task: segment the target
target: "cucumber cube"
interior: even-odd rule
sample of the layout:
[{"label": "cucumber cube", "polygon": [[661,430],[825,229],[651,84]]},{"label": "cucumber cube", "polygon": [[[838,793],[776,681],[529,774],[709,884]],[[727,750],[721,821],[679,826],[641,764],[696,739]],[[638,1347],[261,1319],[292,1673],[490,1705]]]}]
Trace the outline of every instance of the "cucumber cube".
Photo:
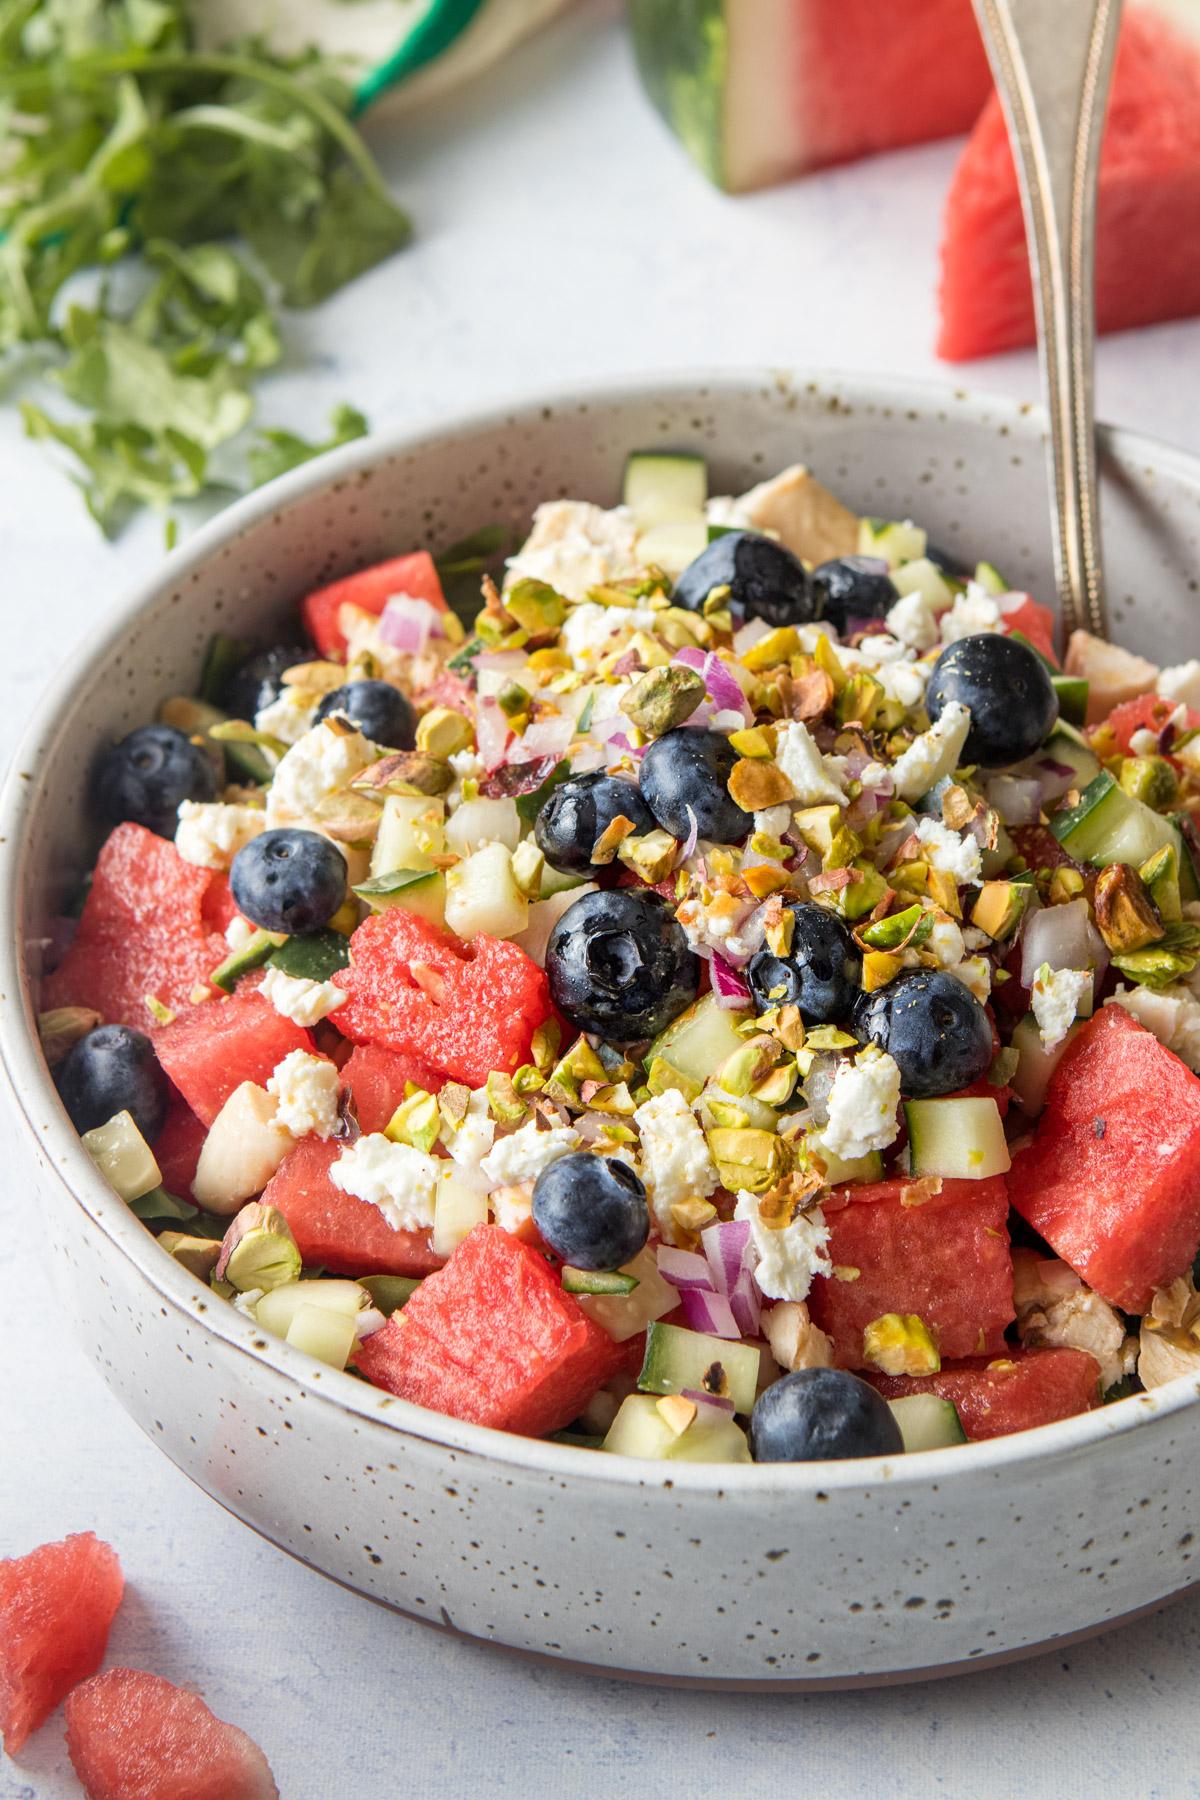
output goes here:
[{"label": "cucumber cube", "polygon": [[659,1411],[655,1397],[647,1395],[629,1395],[622,1403],[602,1446],[607,1453],[657,1460],[724,1463],[749,1463],[751,1459],[746,1437],[732,1417],[707,1417],[701,1414],[681,1433],[676,1433]]},{"label": "cucumber cube", "polygon": [[660,1394],[677,1393],[687,1390],[712,1394],[731,1400],[738,1412],[749,1414],[756,1396],[760,1365],[760,1350],[754,1345],[720,1338],[655,1321],[648,1328],[645,1358],[637,1381],[640,1389]]},{"label": "cucumber cube", "polygon": [[967,1442],[967,1438],[954,1404],[929,1392],[904,1397],[888,1402],[901,1432],[906,1453],[939,1449]]},{"label": "cucumber cube", "polygon": [[622,498],[643,528],[690,518],[703,517],[707,498],[707,471],[704,459],[696,455],[653,452],[633,452],[626,461]]},{"label": "cucumber cube", "polygon": [[132,1202],[162,1185],[162,1176],[152,1151],[128,1111],[122,1111],[102,1125],[83,1134],[81,1141],[99,1171],[123,1200]]},{"label": "cucumber cube", "polygon": [[913,1100],[905,1104],[913,1175],[940,1176],[949,1179],[981,1179],[1007,1172],[1011,1165],[1003,1124],[996,1101],[989,1097]]}]

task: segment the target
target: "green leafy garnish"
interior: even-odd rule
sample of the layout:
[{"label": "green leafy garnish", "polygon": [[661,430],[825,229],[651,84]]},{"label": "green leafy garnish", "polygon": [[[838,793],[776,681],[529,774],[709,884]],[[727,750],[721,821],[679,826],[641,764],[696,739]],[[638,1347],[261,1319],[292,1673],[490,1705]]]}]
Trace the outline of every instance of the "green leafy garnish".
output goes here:
[{"label": "green leafy garnish", "polygon": [[525,824],[533,826],[542,807],[554,788],[570,777],[571,771],[569,762],[564,758],[558,762],[544,781],[535,790],[515,797],[515,803],[519,816]]},{"label": "green leafy garnish", "polygon": [[366,435],[368,428],[366,418],[353,407],[343,404],[335,408],[330,420],[331,434],[323,441],[311,442],[290,431],[272,428],[259,430],[259,446],[250,449],[246,457],[252,483],[260,485],[307,462],[340,445]]}]

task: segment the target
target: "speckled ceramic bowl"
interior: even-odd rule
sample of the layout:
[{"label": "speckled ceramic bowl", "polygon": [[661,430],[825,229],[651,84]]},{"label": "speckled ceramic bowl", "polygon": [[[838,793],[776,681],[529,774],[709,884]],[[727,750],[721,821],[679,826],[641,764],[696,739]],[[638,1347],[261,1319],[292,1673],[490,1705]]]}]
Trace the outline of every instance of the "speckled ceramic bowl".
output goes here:
[{"label": "speckled ceramic bowl", "polygon": [[[217,628],[270,637],[300,593],[326,578],[419,543],[438,546],[495,518],[524,522],[536,501],[557,493],[614,501],[628,447],[696,447],[711,459],[715,491],[734,491],[799,458],[863,512],[920,519],[946,548],[989,557],[1042,596],[1051,591],[1041,420],[1005,401],[894,382],[762,374],[611,386],[468,419],[421,437],[393,433],[331,456],[232,509],[165,563],[161,574],[115,611],[43,701],[4,792],[0,961],[0,1049],[42,1171],[46,1229],[64,1301],[86,1349],[131,1415],[209,1494],[283,1548],[379,1602],[483,1640],[642,1677],[750,1685],[896,1680],[976,1666],[1076,1636],[1161,1602],[1200,1574],[1194,1472],[1200,1452],[1200,1408],[1190,1381],[1007,1440],[891,1461],[711,1468],[625,1461],[467,1426],[374,1391],[268,1338],[169,1260],[94,1172],[67,1121],[37,1050],[24,962],[95,843],[83,802],[85,772],[98,745],[148,718],[164,693],[194,686],[205,641]],[[1150,654],[1174,661],[1189,652],[1200,552],[1200,462],[1116,431],[1105,435],[1105,524],[1115,629]]]}]

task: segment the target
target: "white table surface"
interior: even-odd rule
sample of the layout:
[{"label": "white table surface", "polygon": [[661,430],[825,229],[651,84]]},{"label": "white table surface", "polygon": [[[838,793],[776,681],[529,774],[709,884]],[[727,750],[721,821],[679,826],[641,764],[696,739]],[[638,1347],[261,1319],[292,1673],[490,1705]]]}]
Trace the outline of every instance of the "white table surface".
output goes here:
[{"label": "white table surface", "polygon": [[[109,1656],[191,1684],[265,1746],[286,1800],[378,1799],[409,1788],[427,1800],[489,1794],[636,1795],[661,1780],[680,1797],[740,1796],[771,1782],[825,1797],[1137,1795],[1142,1800],[1200,1794],[1195,1676],[1200,1646],[1200,1598],[1084,1646],[1021,1667],[877,1694],[758,1697],[669,1692],[578,1677],[444,1637],[379,1610],[299,1567],[220,1511],[139,1434],[77,1349],[41,1269],[28,1163],[10,1114],[0,1107],[4,1223],[0,1235],[0,1556],[90,1526],[119,1548],[129,1585]],[[736,202],[715,194],[692,169],[642,101],[614,2],[586,0],[579,11],[436,114],[390,132],[379,153],[417,223],[416,246],[289,330],[291,368],[270,383],[269,417],[310,433],[342,397],[362,405],[375,424],[425,421],[517,389],[671,365],[808,363],[944,377],[931,351],[939,210],[958,146],[925,147]],[[63,655],[121,591],[162,557],[161,529],[147,521],[111,546],[98,537],[67,484],[0,408],[0,760],[7,760],[30,704]],[[1099,359],[1104,416],[1200,449],[1195,383],[1200,323],[1184,323],[1106,342]],[[27,1750],[19,1769],[0,1757],[0,1800],[55,1800],[78,1792],[65,1756],[60,1715]],[[1023,353],[968,370],[968,380],[1029,398],[1037,391],[1034,358]]]}]

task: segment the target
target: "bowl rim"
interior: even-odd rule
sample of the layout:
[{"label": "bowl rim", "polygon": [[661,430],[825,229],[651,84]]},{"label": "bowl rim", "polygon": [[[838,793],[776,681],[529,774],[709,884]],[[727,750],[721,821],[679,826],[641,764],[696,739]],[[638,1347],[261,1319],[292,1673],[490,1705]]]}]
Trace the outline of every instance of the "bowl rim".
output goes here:
[{"label": "bowl rim", "polygon": [[[27,721],[0,791],[0,1031],[0,1058],[14,1104],[43,1163],[75,1202],[88,1227],[99,1230],[134,1267],[151,1294],[238,1355],[361,1422],[477,1460],[519,1467],[526,1473],[644,1488],[756,1495],[847,1492],[937,1485],[957,1475],[986,1477],[1036,1461],[1088,1452],[1105,1440],[1180,1411],[1200,1397],[1200,1379],[1186,1375],[1145,1393],[1027,1431],[910,1456],[746,1465],[664,1463],[635,1458],[598,1458],[596,1452],[460,1421],[373,1388],[351,1375],[315,1363],[229,1306],[217,1307],[202,1284],[167,1256],[95,1169],[67,1117],[37,1045],[36,1018],[17,922],[25,856],[25,830],[36,785],[32,774],[70,717],[72,698],[94,663],[124,640],[135,620],[215,555],[290,506],[392,458],[471,438],[485,430],[593,406],[801,389],[866,405],[890,402],[998,419],[1020,437],[1046,442],[1045,409],[985,390],[899,376],[827,369],[677,369],[663,374],[617,375],[543,392],[521,392],[434,424],[393,426],[308,463],[223,509],[115,603],[54,675]],[[1102,456],[1190,479],[1200,490],[1200,457],[1144,434],[1100,425]]]}]

